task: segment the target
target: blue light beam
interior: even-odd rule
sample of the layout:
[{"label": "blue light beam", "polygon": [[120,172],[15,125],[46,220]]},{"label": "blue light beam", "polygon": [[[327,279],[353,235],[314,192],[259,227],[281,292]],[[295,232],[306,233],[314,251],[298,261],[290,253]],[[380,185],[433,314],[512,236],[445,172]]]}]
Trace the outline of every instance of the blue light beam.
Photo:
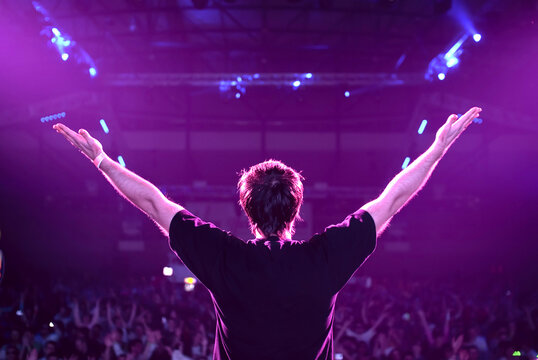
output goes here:
[{"label": "blue light beam", "polygon": [[447,52],[444,56],[446,60],[455,56],[456,52],[460,49],[463,44],[468,37],[468,35],[465,35],[457,41]]},{"label": "blue light beam", "polygon": [[100,119],[100,124],[102,127],[102,128],[106,135],[107,134],[109,133],[109,129],[104,119]]},{"label": "blue light beam", "polygon": [[124,160],[122,156],[120,154],[118,157],[118,161],[121,166],[126,167],[126,165]]},{"label": "blue light beam", "polygon": [[421,124],[418,130],[418,134],[422,134],[424,131],[427,124],[427,120],[425,119],[423,120],[422,120]]}]

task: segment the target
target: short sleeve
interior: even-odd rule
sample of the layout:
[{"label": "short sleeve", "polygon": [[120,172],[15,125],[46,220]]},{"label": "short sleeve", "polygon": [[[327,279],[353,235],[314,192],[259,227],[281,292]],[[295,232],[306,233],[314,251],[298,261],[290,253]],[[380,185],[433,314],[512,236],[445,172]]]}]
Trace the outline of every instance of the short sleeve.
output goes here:
[{"label": "short sleeve", "polygon": [[211,223],[205,222],[188,211],[184,209],[174,215],[170,225],[169,238],[170,248],[175,252],[189,270],[208,288],[212,288],[218,267],[227,252],[244,244],[243,241],[222,230]]},{"label": "short sleeve", "polygon": [[354,273],[363,263],[374,250],[376,246],[376,230],[374,221],[370,214],[362,209],[346,217],[344,221],[338,224],[329,226],[320,234],[315,235],[310,242],[322,251],[327,262],[329,274],[331,282],[334,286],[333,291],[335,293],[339,292],[344,286]]}]

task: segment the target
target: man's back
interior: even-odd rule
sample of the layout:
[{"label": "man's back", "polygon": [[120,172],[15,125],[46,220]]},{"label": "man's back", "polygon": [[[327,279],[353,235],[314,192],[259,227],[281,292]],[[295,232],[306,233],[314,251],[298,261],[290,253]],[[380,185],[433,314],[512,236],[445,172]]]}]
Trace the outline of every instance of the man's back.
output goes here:
[{"label": "man's back", "polygon": [[332,359],[332,333],[336,295],[358,267],[375,248],[375,226],[369,214],[362,211],[349,217],[342,223],[332,227],[306,241],[280,240],[276,237],[252,240],[245,242],[197,218],[186,211],[180,211],[172,221],[170,235],[170,246],[210,291],[215,306],[217,322],[214,359]]},{"label": "man's back", "polygon": [[[329,228],[306,242],[280,249],[285,251],[248,250],[248,244],[190,214],[182,206],[171,201],[155,186],[112,160],[104,152],[101,144],[84,129],[75,132],[63,124],[56,124],[52,127],[90,159],[117,191],[150,217],[170,238],[170,245],[187,266],[212,293],[217,315],[217,325],[215,358],[251,359],[322,358],[332,357],[332,327],[335,296],[375,247],[376,239],[388,225],[393,216],[425,185],[440,160],[454,142],[483,110],[474,106],[462,116],[451,115],[436,133],[434,143],[421,155],[392,179],[380,196],[366,204],[340,224]],[[266,238],[276,234],[279,238],[290,238],[303,201],[302,175],[279,161],[268,160],[242,172],[238,185],[240,204],[248,218],[253,233]],[[313,320],[305,320],[308,327],[302,321],[310,310],[315,312]],[[246,324],[249,330],[239,329],[235,322]],[[287,314],[280,314],[275,309],[288,309]],[[322,314],[325,326],[320,326]],[[264,248],[255,243],[254,249]],[[286,355],[279,355],[288,347]],[[304,336],[299,339],[297,335],[304,332]],[[325,293],[324,283],[330,291]],[[301,250],[295,253],[295,246]],[[255,289],[248,289],[249,283]],[[320,337],[309,336],[315,333]]]}]

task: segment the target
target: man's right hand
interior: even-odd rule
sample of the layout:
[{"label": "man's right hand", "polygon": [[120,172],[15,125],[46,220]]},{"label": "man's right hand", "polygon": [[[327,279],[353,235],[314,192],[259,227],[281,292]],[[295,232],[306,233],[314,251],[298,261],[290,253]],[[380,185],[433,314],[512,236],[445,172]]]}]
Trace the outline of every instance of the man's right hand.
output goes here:
[{"label": "man's right hand", "polygon": [[436,138],[433,144],[434,148],[444,154],[452,144],[467,127],[472,123],[474,119],[478,117],[482,109],[478,107],[473,107],[458,119],[458,116],[454,114],[450,115],[444,125],[440,127],[436,134]]}]

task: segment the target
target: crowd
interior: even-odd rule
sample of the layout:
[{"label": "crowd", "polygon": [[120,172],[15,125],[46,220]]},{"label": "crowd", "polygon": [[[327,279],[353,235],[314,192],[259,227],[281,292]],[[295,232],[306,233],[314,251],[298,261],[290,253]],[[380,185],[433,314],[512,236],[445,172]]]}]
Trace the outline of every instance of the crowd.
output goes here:
[{"label": "crowd", "polygon": [[[85,359],[122,360],[191,360],[212,359],[215,323],[214,310],[207,290],[200,284],[191,289],[162,277],[153,277],[114,282],[110,280],[75,281],[55,280],[49,284],[0,284],[0,360],[81,360]],[[499,282],[494,276],[490,281],[478,276],[472,281],[463,278],[420,280],[397,278],[372,278],[355,275],[340,293],[337,302],[334,335],[336,360],[475,360],[536,359],[538,347],[538,290]]]}]

